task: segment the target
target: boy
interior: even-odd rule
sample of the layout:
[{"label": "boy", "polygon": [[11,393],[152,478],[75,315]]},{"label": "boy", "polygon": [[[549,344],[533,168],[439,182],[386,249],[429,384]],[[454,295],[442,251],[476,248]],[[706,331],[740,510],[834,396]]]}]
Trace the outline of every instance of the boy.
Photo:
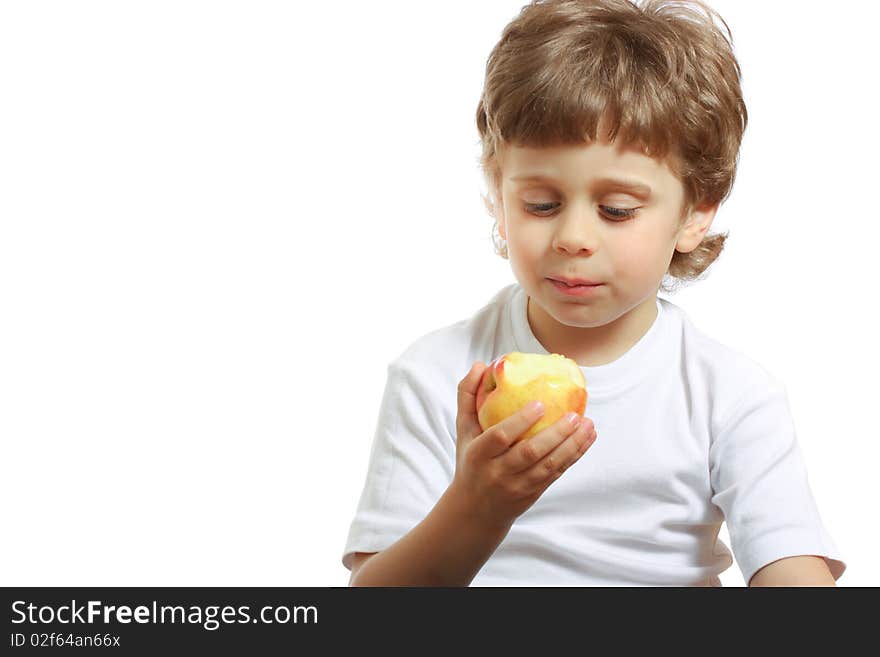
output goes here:
[{"label": "boy", "polygon": [[[343,555],[353,585],[477,585],[720,586],[719,574],[732,564],[732,555],[717,535],[726,520],[737,559],[748,585],[834,585],[846,567],[817,511],[798,446],[783,385],[754,361],[700,333],[678,306],[656,296],[666,276],[678,282],[694,280],[720,255],[726,236],[707,234],[718,208],[731,190],[747,114],[732,45],[714,23],[715,11],[698,1],[668,5],[661,0],[535,0],[508,26],[490,56],[476,120],[483,147],[481,163],[492,199],[485,200],[498,229],[497,253],[510,260],[517,283],[502,290],[473,317],[422,336],[390,364],[366,481]],[[515,442],[541,415],[530,406],[483,432],[476,419],[475,392],[486,363],[509,351],[565,354],[582,366],[589,395],[588,418],[563,418],[531,439]]]}]

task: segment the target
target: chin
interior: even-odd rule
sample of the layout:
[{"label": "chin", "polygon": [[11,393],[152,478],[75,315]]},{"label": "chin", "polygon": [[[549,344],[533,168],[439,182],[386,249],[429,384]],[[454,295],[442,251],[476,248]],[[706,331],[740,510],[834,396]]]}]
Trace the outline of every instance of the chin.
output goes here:
[{"label": "chin", "polygon": [[572,328],[595,328],[608,323],[604,317],[600,317],[595,306],[582,303],[553,300],[547,301],[538,296],[534,296],[530,294],[528,303],[537,305],[546,314],[559,324]]}]

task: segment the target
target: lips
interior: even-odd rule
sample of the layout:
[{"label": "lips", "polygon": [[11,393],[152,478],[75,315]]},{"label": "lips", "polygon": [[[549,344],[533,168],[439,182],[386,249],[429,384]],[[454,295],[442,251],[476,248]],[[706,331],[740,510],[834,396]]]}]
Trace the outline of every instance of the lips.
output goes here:
[{"label": "lips", "polygon": [[601,283],[587,279],[573,278],[567,278],[554,276],[548,278],[551,280],[556,281],[564,284],[570,287],[583,286],[592,286],[601,285]]},{"label": "lips", "polygon": [[[558,293],[570,298],[580,298],[585,299],[597,297],[602,291],[604,284],[589,284],[591,285],[580,284],[570,285],[564,282],[554,279],[548,278],[547,280]],[[585,280],[583,279],[567,279],[570,280]]]}]

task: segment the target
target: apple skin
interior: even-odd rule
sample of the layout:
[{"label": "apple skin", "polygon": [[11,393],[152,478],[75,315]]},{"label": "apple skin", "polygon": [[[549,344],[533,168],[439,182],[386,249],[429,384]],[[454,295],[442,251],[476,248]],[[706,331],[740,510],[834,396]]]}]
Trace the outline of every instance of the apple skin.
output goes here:
[{"label": "apple skin", "polygon": [[518,352],[511,352],[493,360],[484,371],[477,389],[476,408],[479,422],[483,431],[522,409],[525,405],[534,400],[539,400],[545,405],[544,415],[517,440],[527,440],[557,421],[569,411],[584,415],[588,396],[583,374],[576,362],[560,354],[529,354]]}]

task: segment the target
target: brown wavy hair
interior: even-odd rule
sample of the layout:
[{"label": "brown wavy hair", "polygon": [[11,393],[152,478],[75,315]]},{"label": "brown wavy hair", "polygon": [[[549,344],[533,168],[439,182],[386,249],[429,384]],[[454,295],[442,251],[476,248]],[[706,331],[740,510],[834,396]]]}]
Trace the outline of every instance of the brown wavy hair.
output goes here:
[{"label": "brown wavy hair", "polygon": [[[497,255],[508,258],[506,245],[495,239],[498,219],[493,198],[500,199],[502,152],[506,144],[534,147],[583,144],[596,140],[600,124],[608,126],[607,138],[639,147],[646,155],[665,162],[684,185],[685,196],[681,216],[682,223],[694,207],[719,204],[729,196],[735,177],[740,146],[748,118],[740,83],[741,71],[734,54],[732,32],[718,12],[699,0],[532,0],[506,27],[487,60],[484,84],[476,115],[482,150],[479,162],[491,196],[482,196],[488,212],[496,220],[492,230]],[[683,283],[697,279],[718,257],[729,234],[708,234],[692,253],[674,252],[662,288],[670,292]]]}]

